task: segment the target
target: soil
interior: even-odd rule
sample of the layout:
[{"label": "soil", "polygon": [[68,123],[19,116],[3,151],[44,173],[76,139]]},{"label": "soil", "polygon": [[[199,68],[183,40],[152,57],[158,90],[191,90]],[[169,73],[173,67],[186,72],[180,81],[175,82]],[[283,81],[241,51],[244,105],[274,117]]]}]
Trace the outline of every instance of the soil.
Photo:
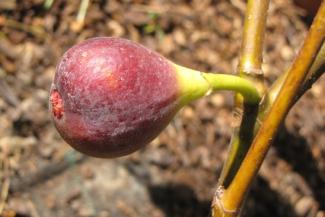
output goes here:
[{"label": "soil", "polygon": [[[232,130],[233,116],[233,96],[229,93],[216,93],[195,102],[181,110],[169,126],[147,147],[129,156],[117,159],[97,159],[81,155],[73,150],[60,138],[50,119],[48,111],[48,93],[58,59],[70,46],[87,38],[97,36],[116,36],[131,39],[159,52],[176,63],[201,70],[231,73],[235,73],[238,60],[245,8],[244,1],[181,0],[157,1],[152,0],[116,1],[94,0],[90,2],[83,24],[76,19],[81,1],[44,0],[1,0],[0,7],[0,216],[35,217],[69,216],[130,217],[209,217],[210,206],[222,165],[225,159]],[[321,77],[292,109],[279,133],[278,138],[270,150],[247,199],[242,216],[252,216],[325,217],[325,99],[322,95],[325,91],[325,78]],[[267,27],[263,68],[268,86],[289,66],[299,48],[308,29],[310,18],[306,18],[305,11],[286,0],[273,0],[270,5]]]}]

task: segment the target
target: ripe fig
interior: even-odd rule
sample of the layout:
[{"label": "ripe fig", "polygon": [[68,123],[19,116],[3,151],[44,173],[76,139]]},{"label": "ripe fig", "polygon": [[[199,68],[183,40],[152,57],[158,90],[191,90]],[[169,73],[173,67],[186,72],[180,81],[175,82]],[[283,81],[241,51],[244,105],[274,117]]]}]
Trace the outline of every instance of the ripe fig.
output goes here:
[{"label": "ripe fig", "polygon": [[90,156],[108,158],[126,155],[142,147],[158,135],[166,126],[181,107],[190,101],[202,96],[209,90],[210,86],[204,77],[198,72],[174,64],[157,53],[129,40],[109,37],[91,38],[72,47],[64,55],[57,66],[54,81],[51,88],[50,99],[50,109],[54,123],[61,136],[74,148]]}]

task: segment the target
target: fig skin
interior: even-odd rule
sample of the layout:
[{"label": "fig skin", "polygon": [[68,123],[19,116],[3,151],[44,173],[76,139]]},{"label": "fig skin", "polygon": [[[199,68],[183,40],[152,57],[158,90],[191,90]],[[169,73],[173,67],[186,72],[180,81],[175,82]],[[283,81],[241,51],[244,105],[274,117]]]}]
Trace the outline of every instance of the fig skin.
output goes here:
[{"label": "fig skin", "polygon": [[53,121],[60,135],[75,149],[87,155],[104,158],[119,157],[133,152],[144,146],[159,134],[171,120],[180,107],[180,87],[175,69],[171,63],[160,55],[140,45],[125,39],[107,37],[91,38],[72,47],[64,55],[58,64],[50,95],[50,109]]}]

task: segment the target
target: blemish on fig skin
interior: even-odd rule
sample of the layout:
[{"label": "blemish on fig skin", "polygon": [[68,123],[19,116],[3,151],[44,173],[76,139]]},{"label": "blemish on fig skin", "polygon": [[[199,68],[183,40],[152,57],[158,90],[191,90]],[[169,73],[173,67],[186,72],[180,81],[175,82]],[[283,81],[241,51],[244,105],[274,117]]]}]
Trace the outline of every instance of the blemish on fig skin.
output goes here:
[{"label": "blemish on fig skin", "polygon": [[50,98],[50,101],[53,114],[55,118],[60,119],[63,117],[64,110],[63,106],[63,102],[61,96],[57,90],[52,90]]}]

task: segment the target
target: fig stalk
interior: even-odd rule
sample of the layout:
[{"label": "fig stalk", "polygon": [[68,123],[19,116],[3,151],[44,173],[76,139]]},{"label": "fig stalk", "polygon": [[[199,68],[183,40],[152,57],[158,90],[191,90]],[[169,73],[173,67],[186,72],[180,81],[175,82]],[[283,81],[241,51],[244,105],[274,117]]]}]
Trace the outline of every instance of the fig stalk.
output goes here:
[{"label": "fig stalk", "polygon": [[176,70],[182,87],[183,93],[183,104],[185,105],[194,100],[208,94],[212,93],[216,91],[225,90],[233,91],[240,94],[244,98],[244,102],[248,104],[258,104],[261,98],[259,93],[257,89],[254,84],[247,79],[234,75],[218,73],[214,73],[202,72],[182,66],[174,64]]}]

